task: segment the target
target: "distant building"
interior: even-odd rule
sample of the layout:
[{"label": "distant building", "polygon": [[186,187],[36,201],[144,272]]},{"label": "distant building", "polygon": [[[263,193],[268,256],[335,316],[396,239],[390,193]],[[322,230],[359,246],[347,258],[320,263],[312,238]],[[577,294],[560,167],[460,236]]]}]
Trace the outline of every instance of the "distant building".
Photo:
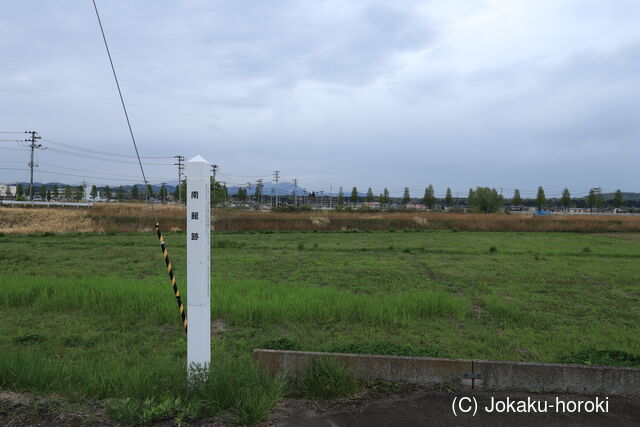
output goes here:
[{"label": "distant building", "polygon": [[425,205],[424,204],[414,203],[407,203],[406,206],[407,209],[418,209],[422,210],[426,209]]},{"label": "distant building", "polygon": [[[15,185],[9,185],[2,183],[0,183],[0,199],[3,199],[9,197],[14,197],[16,196],[17,188]],[[8,190],[10,194],[8,196],[7,191]]]},{"label": "distant building", "polygon": [[371,208],[379,208],[380,206],[380,202],[375,201],[371,202],[366,202],[366,201],[362,203],[362,205]]}]

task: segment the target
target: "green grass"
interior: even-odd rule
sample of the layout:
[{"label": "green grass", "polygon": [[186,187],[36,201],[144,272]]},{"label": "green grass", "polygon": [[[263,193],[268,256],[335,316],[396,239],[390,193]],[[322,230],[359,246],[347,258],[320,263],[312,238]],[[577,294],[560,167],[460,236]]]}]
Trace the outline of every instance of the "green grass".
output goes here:
[{"label": "green grass", "polygon": [[[419,232],[297,233],[224,233],[212,237],[212,316],[225,324],[213,341],[216,374],[208,390],[197,396],[184,388],[186,347],[184,332],[154,233],[138,234],[0,235],[0,314],[4,320],[0,333],[0,387],[82,397],[115,399],[110,407],[113,416],[135,424],[159,417],[181,419],[212,414],[248,424],[264,419],[282,392],[283,382],[269,379],[252,368],[249,351],[268,343],[302,350],[640,366],[640,235],[606,235],[559,233],[498,233],[426,231]],[[169,234],[165,236],[181,293],[185,294],[185,234]],[[233,389],[232,401],[225,398],[224,391]]]}]

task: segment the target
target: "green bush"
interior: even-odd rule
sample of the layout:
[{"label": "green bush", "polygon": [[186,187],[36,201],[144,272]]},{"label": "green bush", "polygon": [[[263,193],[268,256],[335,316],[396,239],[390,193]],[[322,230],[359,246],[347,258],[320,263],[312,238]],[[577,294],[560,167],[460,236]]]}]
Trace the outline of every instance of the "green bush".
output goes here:
[{"label": "green bush", "polygon": [[298,350],[300,349],[297,343],[285,337],[274,340],[266,341],[261,347],[265,349],[282,350]]}]

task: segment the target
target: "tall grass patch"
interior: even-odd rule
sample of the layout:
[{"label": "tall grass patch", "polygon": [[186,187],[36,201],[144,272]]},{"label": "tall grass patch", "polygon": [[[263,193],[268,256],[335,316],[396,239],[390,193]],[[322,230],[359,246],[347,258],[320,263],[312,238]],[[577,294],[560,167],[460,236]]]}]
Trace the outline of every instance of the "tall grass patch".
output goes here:
[{"label": "tall grass patch", "polygon": [[320,358],[312,360],[304,373],[301,381],[302,389],[307,396],[313,398],[327,399],[347,396],[355,394],[359,390],[360,386],[358,381],[340,361],[334,358]]},{"label": "tall grass patch", "polygon": [[492,293],[483,297],[482,302],[483,308],[500,321],[507,324],[524,325],[530,325],[534,320],[530,314],[524,311],[513,301],[496,293]]},{"label": "tall grass patch", "polygon": [[135,280],[111,276],[91,276],[83,278],[15,277],[4,282],[0,295],[0,306],[15,307],[27,307],[40,311],[54,311],[65,312],[77,310],[129,316],[141,315],[160,323],[173,323],[179,317],[171,289],[167,282],[147,280]]},{"label": "tall grass patch", "polygon": [[[340,321],[360,323],[379,326],[402,325],[411,320],[444,317],[463,318],[469,310],[469,302],[446,292],[430,291],[413,291],[384,295],[357,294],[329,287],[321,288],[305,285],[288,285],[256,280],[230,280],[213,284],[212,305],[215,316],[239,322],[278,324],[288,322],[309,322],[320,323]],[[118,315],[147,317],[159,323],[176,323],[179,316],[170,288],[161,281],[120,279],[114,277],[64,278],[42,278],[24,277],[8,282],[6,287],[0,295],[0,305],[16,307],[29,307],[38,311],[58,311],[83,310]]]},{"label": "tall grass patch", "polygon": [[132,424],[145,423],[165,418],[187,417],[207,417],[227,414],[231,420],[243,425],[252,425],[265,420],[273,407],[283,395],[285,384],[280,378],[273,378],[262,372],[252,363],[248,355],[233,355],[223,349],[213,351],[211,368],[207,375],[196,376],[196,381],[187,384],[185,360],[178,361],[162,355],[140,356],[136,362],[118,359],[117,354],[111,358],[99,360],[84,359],[71,361],[47,358],[34,352],[24,351],[9,352],[0,359],[0,388],[46,392],[67,395],[82,395],[98,399],[109,398],[108,411],[116,421]]},{"label": "tall grass patch", "polygon": [[376,326],[404,325],[407,321],[440,317],[450,317],[461,319],[469,312],[469,301],[445,292],[429,291],[412,291],[394,294],[380,295],[358,294],[329,287],[321,288],[310,286],[291,286],[263,281],[252,280],[248,281],[229,281],[222,284],[217,296],[218,300],[213,306],[216,316],[235,321],[262,324],[266,323],[305,322],[323,323],[344,321]]}]

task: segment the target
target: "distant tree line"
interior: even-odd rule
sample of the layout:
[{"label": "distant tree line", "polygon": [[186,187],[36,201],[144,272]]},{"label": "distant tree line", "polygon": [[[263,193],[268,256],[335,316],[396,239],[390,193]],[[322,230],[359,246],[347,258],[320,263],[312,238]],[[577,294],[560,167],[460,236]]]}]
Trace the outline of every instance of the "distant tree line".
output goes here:
[{"label": "distant tree line", "polygon": [[[422,204],[427,209],[466,209],[477,212],[496,212],[508,206],[514,207],[561,210],[567,210],[571,208],[588,209],[617,208],[633,208],[640,207],[640,200],[626,199],[620,189],[604,197],[598,189],[591,189],[586,197],[573,198],[568,188],[564,188],[559,197],[547,198],[542,186],[538,187],[535,197],[523,198],[519,189],[514,189],[512,198],[506,198],[494,188],[486,187],[478,187],[470,189],[466,197],[454,197],[451,188],[446,188],[444,197],[436,198],[434,188],[431,184],[425,187],[422,198],[412,198],[409,187],[405,187],[401,197],[391,197],[388,188],[376,196],[370,186],[363,197],[356,186],[352,187],[350,194],[346,196],[343,187],[339,187],[335,203],[336,209],[351,208],[362,205],[375,208],[415,208]],[[108,185],[99,187],[93,184],[88,195],[95,201],[100,196],[103,200],[134,201],[158,200],[162,202],[175,201],[186,203],[186,180],[175,187],[171,196],[165,184],[160,185],[156,193],[151,185],[134,185],[127,188],[120,186],[112,188]],[[254,187],[254,193],[250,196],[247,188],[239,187],[235,194],[231,194],[225,183],[211,180],[211,206],[219,206],[234,200],[245,203],[251,200],[262,203],[264,186],[260,184]],[[85,190],[83,186],[58,185],[48,185],[40,184],[33,189],[37,199],[50,201],[55,200],[76,202],[84,199]],[[25,201],[29,196],[29,187],[23,183],[17,183],[15,196],[6,188],[5,198],[14,198]],[[301,197],[293,194],[278,196],[286,204],[292,204]],[[316,197],[314,192],[309,197]]]}]

